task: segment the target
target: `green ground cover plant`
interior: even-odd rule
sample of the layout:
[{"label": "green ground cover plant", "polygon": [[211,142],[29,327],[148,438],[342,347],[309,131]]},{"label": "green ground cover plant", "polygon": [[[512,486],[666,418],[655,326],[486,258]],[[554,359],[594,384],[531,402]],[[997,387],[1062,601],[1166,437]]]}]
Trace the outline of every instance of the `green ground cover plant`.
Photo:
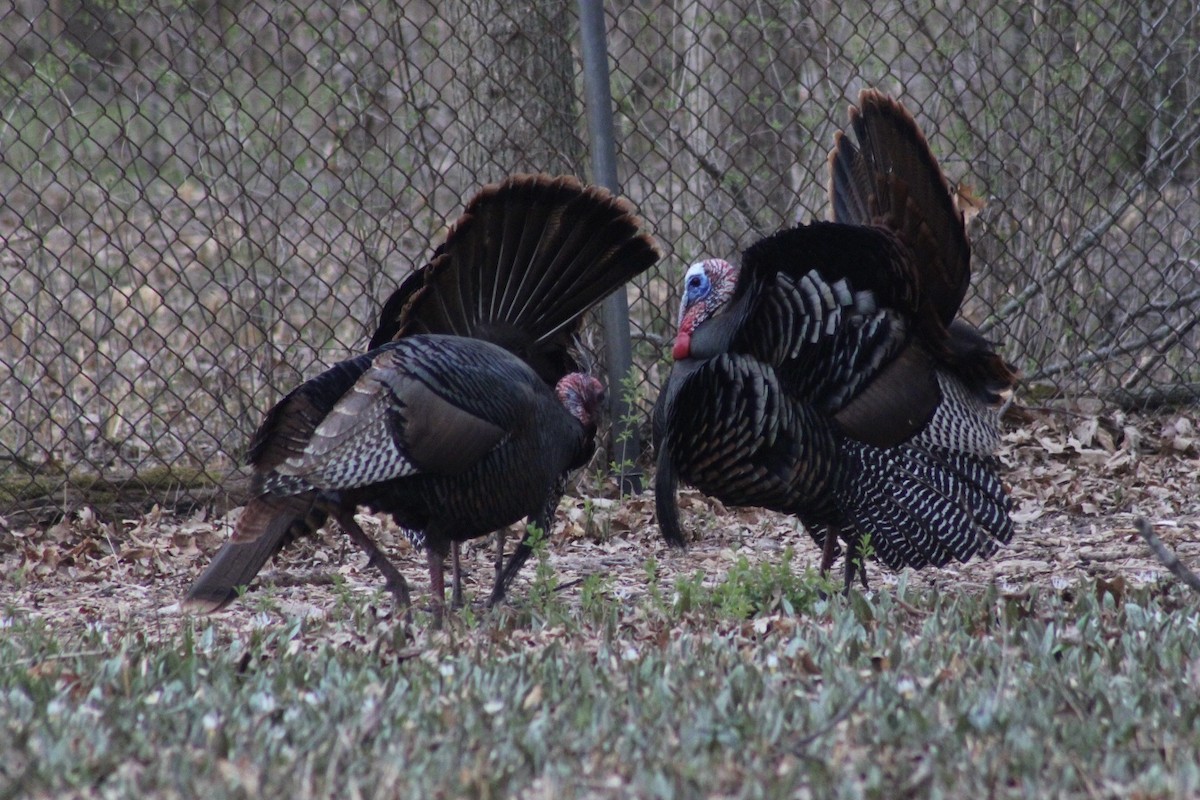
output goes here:
[{"label": "green ground cover plant", "polygon": [[738,563],[723,576],[687,575],[663,582],[653,561],[645,565],[647,591],[626,597],[600,575],[586,578],[578,595],[556,590],[543,554],[529,594],[503,610],[461,613],[443,633],[432,633],[420,608],[407,626],[377,603],[341,591],[323,614],[291,619],[273,607],[271,588],[240,601],[255,608],[244,626],[216,617],[131,618],[60,633],[32,614],[9,607],[0,617],[0,797],[785,797],[1187,797],[1200,791],[1200,621],[1194,596],[1162,583],[1128,590],[1101,582],[1013,594],[996,589],[956,594],[899,584],[873,594],[829,595],[819,578],[792,570],[790,551],[771,564]]}]

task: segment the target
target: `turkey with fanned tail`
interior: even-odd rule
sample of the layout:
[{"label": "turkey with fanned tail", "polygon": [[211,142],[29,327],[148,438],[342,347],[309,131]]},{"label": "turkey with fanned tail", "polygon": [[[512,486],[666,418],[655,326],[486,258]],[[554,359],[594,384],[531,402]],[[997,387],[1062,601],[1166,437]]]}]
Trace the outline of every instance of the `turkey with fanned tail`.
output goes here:
[{"label": "turkey with fanned tail", "polygon": [[866,586],[863,552],[872,554],[890,568],[921,567],[987,555],[1013,535],[1009,500],[998,474],[999,402],[1015,386],[1016,374],[973,327],[957,317],[970,280],[970,251],[962,215],[956,210],[946,181],[914,120],[900,104],[876,91],[866,90],[849,116],[857,145],[840,133],[830,157],[833,221],[801,225],[759,241],[743,253],[740,267],[713,258],[687,269],[670,374],[653,414],[657,452],[656,511],[663,535],[673,546],[685,544],[676,498],[679,480],[731,506],[757,506],[796,515],[823,549],[822,572],[828,571],[839,552],[838,538],[848,542],[845,579],[848,589],[857,568]]},{"label": "turkey with fanned tail", "polygon": [[[443,559],[453,543],[484,535],[524,518],[547,533],[570,471],[581,467],[591,456],[603,395],[599,381],[582,372],[571,351],[584,312],[656,261],[659,251],[627,204],[599,188],[582,186],[574,179],[518,176],[480,190],[426,266],[410,275],[386,302],[370,353],[340,363],[294,390],[268,412],[249,449],[253,494],[229,540],[185,596],[187,606],[209,612],[227,605],[277,551],[334,518],[382,571],[389,590],[406,606],[410,598],[404,578],[353,519],[358,505],[391,515],[427,553],[435,616],[440,619],[444,594]],[[490,602],[498,601],[532,550],[523,540],[497,579]]]}]

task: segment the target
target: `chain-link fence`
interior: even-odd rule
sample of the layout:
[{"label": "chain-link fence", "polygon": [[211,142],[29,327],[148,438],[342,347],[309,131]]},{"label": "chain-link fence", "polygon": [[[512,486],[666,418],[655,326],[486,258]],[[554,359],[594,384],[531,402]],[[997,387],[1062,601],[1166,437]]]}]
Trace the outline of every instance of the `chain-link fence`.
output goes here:
[{"label": "chain-link fence", "polygon": [[[483,184],[520,170],[589,175],[576,8],[559,0],[427,2],[14,0],[0,19],[0,471],[0,511],[52,513],[79,503],[199,501],[232,470],[263,409],[303,379],[364,347],[381,301],[409,270],[422,264],[469,197]],[[682,266],[706,254],[732,256],[761,236],[825,213],[826,153],[860,87],[876,86],[901,98],[925,129],[969,219],[976,254],[974,290],[966,310],[1025,372],[1025,396],[1087,394],[1134,406],[1198,397],[1200,264],[1200,10],[1194,2],[929,2],[762,2],[758,0],[623,1],[606,9],[620,181],[668,255],[657,269],[630,290],[636,402],[645,411],[661,385]]]}]

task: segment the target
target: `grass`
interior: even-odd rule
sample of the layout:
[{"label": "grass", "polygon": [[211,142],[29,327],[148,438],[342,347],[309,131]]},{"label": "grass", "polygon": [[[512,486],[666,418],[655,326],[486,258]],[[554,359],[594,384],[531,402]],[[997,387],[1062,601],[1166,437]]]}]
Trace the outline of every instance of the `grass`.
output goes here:
[{"label": "grass", "polygon": [[1200,625],[1194,597],[1163,587],[1098,595],[1094,586],[1020,597],[919,593],[901,585],[875,594],[825,597],[817,580],[787,568],[740,565],[716,582],[697,576],[660,586],[653,562],[641,597],[618,597],[603,577],[588,578],[576,600],[537,588],[511,608],[464,615],[444,633],[428,633],[422,613],[408,631],[346,594],[321,618],[285,619],[263,598],[253,627],[240,631],[217,618],[130,621],[59,636],[41,620],[9,610],[0,619],[0,796],[303,797],[848,797],[1185,797],[1200,792],[1196,743],[1200,721]]}]

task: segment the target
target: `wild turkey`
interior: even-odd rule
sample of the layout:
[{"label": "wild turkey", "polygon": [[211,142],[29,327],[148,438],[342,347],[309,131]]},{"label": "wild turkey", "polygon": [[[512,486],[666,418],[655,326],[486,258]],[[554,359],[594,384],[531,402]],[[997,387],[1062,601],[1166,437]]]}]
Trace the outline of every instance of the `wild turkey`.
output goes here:
[{"label": "wild turkey", "polygon": [[947,183],[914,120],[898,102],[868,89],[849,115],[858,146],[840,133],[830,157],[833,222],[813,222],[769,236],[744,251],[740,269],[720,260],[703,261],[687,269],[672,371],[654,412],[657,447],[656,508],[663,536],[674,546],[684,542],[675,495],[679,479],[732,506],[757,506],[797,515],[823,550],[822,573],[827,572],[839,552],[838,537],[848,541],[845,579],[848,590],[865,550],[891,568],[920,567],[988,555],[1013,532],[1008,499],[997,473],[998,401],[1015,383],[1015,374],[970,324],[956,319],[970,279],[970,251],[961,215],[955,210]]},{"label": "wild turkey", "polygon": [[[185,602],[198,610],[213,611],[229,603],[275,552],[334,517],[383,572],[387,586],[405,606],[409,598],[404,579],[353,519],[357,505],[389,514],[427,550],[435,616],[440,619],[444,590],[443,561],[451,543],[483,535],[525,517],[547,532],[569,471],[583,465],[591,455],[602,394],[599,382],[580,372],[570,350],[584,311],[657,260],[658,251],[626,203],[595,187],[584,188],[575,179],[519,176],[480,191],[427,265],[404,281],[386,304],[369,353],[340,363],[297,388],[268,412],[251,445],[247,460],[253,468],[253,495],[231,537],[188,593]],[[498,600],[531,551],[524,540],[498,579],[491,600]]]}]

